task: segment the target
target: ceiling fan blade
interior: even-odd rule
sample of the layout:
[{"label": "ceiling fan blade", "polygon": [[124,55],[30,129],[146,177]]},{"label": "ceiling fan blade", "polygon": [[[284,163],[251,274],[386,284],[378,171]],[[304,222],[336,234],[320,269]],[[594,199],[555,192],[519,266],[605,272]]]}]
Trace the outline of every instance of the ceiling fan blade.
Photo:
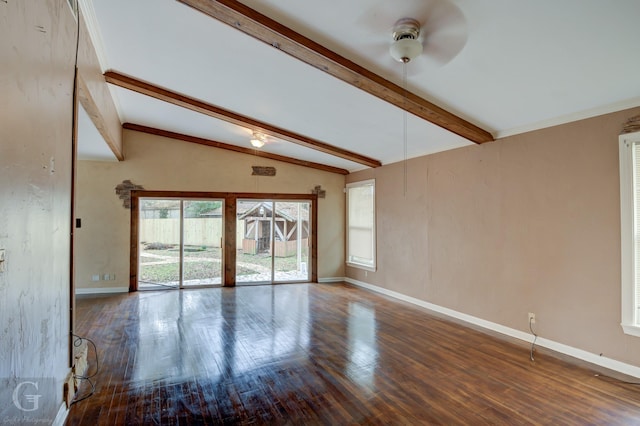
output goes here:
[{"label": "ceiling fan blade", "polygon": [[423,44],[423,55],[429,56],[429,60],[424,62],[437,66],[441,66],[452,60],[465,46],[467,39],[467,26],[466,19],[462,11],[453,3],[449,0],[399,0],[393,1],[385,0],[378,3],[364,13],[356,20],[356,24],[368,33],[376,42],[390,45],[393,25],[401,18],[414,18],[421,24],[421,32],[419,38]]},{"label": "ceiling fan blade", "polygon": [[396,0],[392,1],[386,0],[381,0],[362,14],[356,21],[356,25],[365,29],[372,34],[383,34],[390,42],[392,28],[398,19],[409,17],[417,20],[423,25],[423,19],[427,18],[432,7],[441,0]]},{"label": "ceiling fan blade", "polygon": [[381,42],[369,42],[362,45],[363,50],[378,57],[383,57],[386,55],[393,60],[389,55],[389,43]]},{"label": "ceiling fan blade", "polygon": [[423,42],[423,54],[434,60],[441,65],[444,65],[452,60],[466,45],[468,34],[466,18],[462,12],[455,4],[443,1],[438,3],[437,6],[433,7],[430,14],[422,24],[420,37]]}]

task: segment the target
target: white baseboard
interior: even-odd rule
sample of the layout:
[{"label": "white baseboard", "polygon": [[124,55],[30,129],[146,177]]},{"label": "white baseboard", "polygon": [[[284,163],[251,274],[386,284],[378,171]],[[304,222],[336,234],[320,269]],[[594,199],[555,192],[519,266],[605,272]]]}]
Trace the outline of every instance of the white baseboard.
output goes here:
[{"label": "white baseboard", "polygon": [[[350,278],[344,278],[343,281],[363,288],[389,296],[462,321],[477,326],[530,343],[532,340],[532,335],[528,333],[524,332],[447,308],[437,305],[387,289]],[[536,339],[536,345],[547,348],[560,353],[630,376],[640,378],[640,367],[628,364],[579,349],[540,337]]]},{"label": "white baseboard", "polygon": [[69,413],[69,411],[64,402],[63,402],[60,407],[56,416],[52,423],[52,426],[64,426],[67,417]]},{"label": "white baseboard", "polygon": [[106,294],[125,293],[129,292],[129,287],[109,287],[105,288],[75,288],[75,295],[96,294]]},{"label": "white baseboard", "polygon": [[325,278],[320,278],[318,279],[318,283],[333,283],[344,282],[345,280],[345,278],[341,277],[327,277]]}]

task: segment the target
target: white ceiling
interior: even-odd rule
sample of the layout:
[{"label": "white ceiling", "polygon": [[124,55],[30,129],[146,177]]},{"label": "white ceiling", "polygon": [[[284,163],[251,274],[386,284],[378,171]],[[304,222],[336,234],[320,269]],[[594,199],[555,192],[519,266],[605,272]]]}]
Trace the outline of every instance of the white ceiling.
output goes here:
[{"label": "white ceiling", "polygon": [[80,105],[78,109],[78,159],[83,160],[106,161],[118,161],[91,120],[84,108]]},{"label": "white ceiling", "polygon": [[[392,61],[388,54],[391,28],[398,18],[430,16],[429,23],[436,33],[424,39],[425,54],[407,65],[407,89],[500,137],[640,105],[640,33],[637,28],[640,17],[640,0],[540,0],[536,1],[494,0],[364,0],[309,2],[297,0],[245,0],[245,4],[397,84],[402,85],[402,64]],[[174,0],[81,0],[104,70],[110,69],[282,128],[389,163],[403,159],[404,127],[402,110],[349,85]],[[121,120],[247,147],[251,131],[120,88],[111,87]],[[407,124],[407,152],[408,158],[473,144],[465,139],[409,114]],[[365,166],[282,141],[267,144],[262,150],[355,171]],[[444,50],[458,53],[446,62],[436,60]],[[84,151],[81,133],[80,152]]]}]

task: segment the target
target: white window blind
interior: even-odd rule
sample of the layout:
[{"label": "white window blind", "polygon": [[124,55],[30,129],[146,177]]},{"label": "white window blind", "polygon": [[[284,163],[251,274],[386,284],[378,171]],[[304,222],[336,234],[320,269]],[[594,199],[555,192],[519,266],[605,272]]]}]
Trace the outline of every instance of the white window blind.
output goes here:
[{"label": "white window blind", "polygon": [[375,236],[375,180],[368,180],[366,181],[352,183],[347,185],[347,260],[348,265],[359,267],[370,270],[375,270],[376,264],[375,247],[376,243]]},{"label": "white window blind", "polygon": [[635,308],[634,321],[634,326],[640,326],[640,142],[636,141],[631,144],[632,150],[633,174],[633,215],[634,261],[634,275],[633,279],[634,287],[634,299],[632,303]]},{"label": "white window blind", "polygon": [[619,139],[620,181],[621,241],[621,275],[622,279],[621,294],[622,320],[621,324],[625,333],[640,337],[640,132],[621,135]]}]

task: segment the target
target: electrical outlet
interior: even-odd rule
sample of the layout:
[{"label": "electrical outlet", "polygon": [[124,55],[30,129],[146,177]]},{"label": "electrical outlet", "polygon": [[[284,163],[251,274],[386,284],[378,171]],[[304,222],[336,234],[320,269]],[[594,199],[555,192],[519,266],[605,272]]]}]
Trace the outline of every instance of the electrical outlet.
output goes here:
[{"label": "electrical outlet", "polygon": [[530,324],[535,324],[536,320],[536,318],[535,313],[529,312],[528,315],[528,320]]},{"label": "electrical outlet", "polygon": [[107,281],[110,280],[110,275],[108,274],[103,274],[103,280]]},{"label": "electrical outlet", "polygon": [[92,275],[92,281],[99,281],[100,279],[100,275],[96,274],[94,275]]}]

